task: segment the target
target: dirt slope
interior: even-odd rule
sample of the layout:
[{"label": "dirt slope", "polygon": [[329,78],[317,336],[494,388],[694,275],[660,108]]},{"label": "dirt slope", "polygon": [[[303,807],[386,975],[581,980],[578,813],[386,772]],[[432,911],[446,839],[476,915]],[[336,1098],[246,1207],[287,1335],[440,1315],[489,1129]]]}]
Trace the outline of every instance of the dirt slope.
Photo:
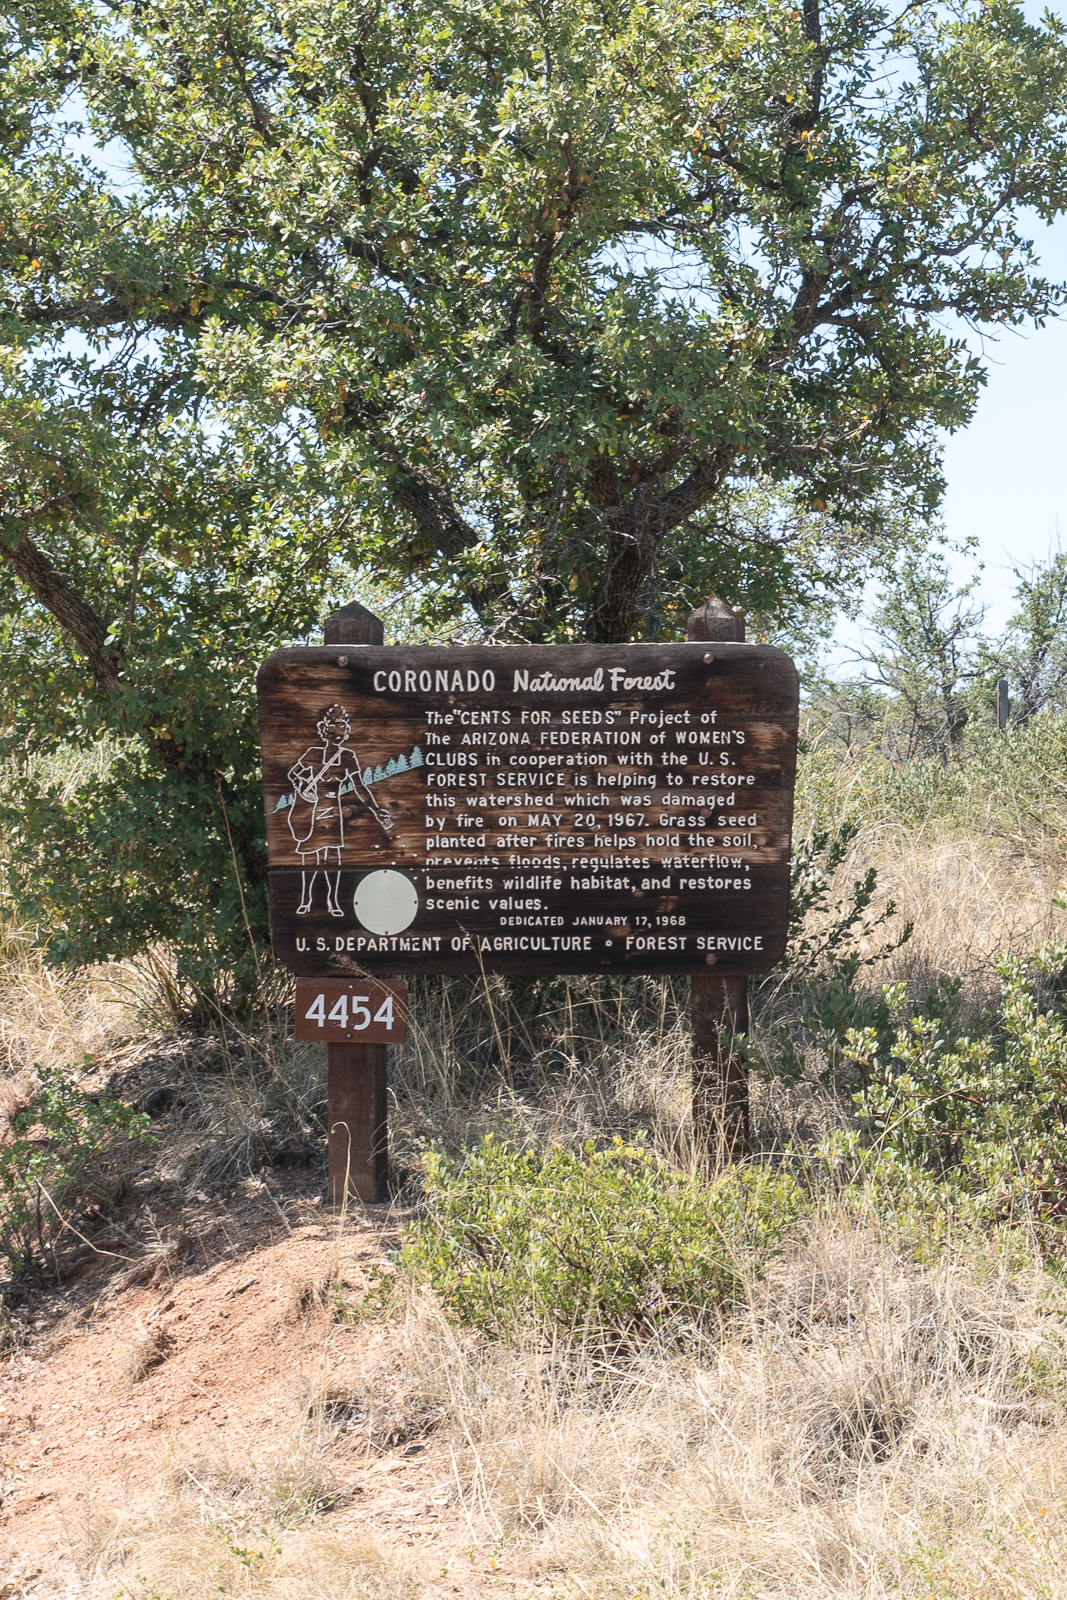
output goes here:
[{"label": "dirt slope", "polygon": [[[399,1388],[388,1326],[336,1314],[358,1304],[370,1270],[396,1242],[397,1218],[382,1206],[340,1220],[324,1214],[317,1188],[295,1173],[174,1214],[160,1206],[111,1245],[112,1255],[92,1255],[80,1280],[35,1303],[0,1365],[0,1597],[130,1595],[160,1600],[195,1591],[196,1527],[208,1526],[218,1559],[207,1559],[204,1593],[454,1593],[505,1577],[451,1503],[449,1457],[433,1444],[433,1421]],[[322,1588],[268,1576],[312,1530],[338,1547],[335,1579]],[[141,1568],[170,1536],[174,1588],[158,1591]],[[355,1588],[342,1551],[364,1551]]]}]

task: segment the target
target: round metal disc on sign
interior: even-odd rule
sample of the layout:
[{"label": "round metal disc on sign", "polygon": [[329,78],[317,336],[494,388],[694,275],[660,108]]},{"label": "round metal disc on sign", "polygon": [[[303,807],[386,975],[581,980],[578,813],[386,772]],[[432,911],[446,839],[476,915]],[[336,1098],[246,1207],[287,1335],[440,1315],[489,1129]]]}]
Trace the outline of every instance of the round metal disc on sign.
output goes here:
[{"label": "round metal disc on sign", "polygon": [[408,928],[418,913],[419,899],[415,884],[404,874],[394,870],[378,870],[370,873],[360,881],[354,896],[354,909],[359,922],[367,931],[382,935],[398,934]]}]

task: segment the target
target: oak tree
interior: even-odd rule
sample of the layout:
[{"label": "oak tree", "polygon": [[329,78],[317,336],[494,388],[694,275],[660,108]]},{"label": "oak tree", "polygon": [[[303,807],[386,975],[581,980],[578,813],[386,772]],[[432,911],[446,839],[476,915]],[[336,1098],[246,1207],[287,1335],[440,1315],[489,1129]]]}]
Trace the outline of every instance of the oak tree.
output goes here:
[{"label": "oak tree", "polygon": [[0,314],[5,342],[0,440],[0,573],[8,749],[21,758],[52,743],[109,738],[118,755],[96,786],[24,775],[6,825],[17,897],[60,923],[60,948],[79,955],[119,951],[150,938],[184,939],[209,905],[224,944],[239,922],[239,884],[260,926],[262,862],[249,691],[254,660],[276,642],[300,636],[352,577],[408,588],[421,614],[497,638],[621,640],[669,635],[708,589],[769,613],[810,592],[838,592],[937,505],[941,432],[966,424],[983,377],[966,332],[1039,322],[1062,304],[1027,243],[1026,218],[1051,219],[1065,202],[1065,48],[1058,20],[1032,25],[1006,0],[722,4],[722,0],[264,0],[22,0],[5,14],[0,53]]}]

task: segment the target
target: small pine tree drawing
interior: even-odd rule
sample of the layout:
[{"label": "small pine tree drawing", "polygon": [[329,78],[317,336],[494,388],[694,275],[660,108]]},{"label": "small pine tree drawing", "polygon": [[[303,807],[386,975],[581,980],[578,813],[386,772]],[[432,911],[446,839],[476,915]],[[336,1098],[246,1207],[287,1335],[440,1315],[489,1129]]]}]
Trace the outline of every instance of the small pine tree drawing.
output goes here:
[{"label": "small pine tree drawing", "polygon": [[364,784],[369,785],[375,781],[372,770],[369,766],[364,771],[362,775],[362,780]]},{"label": "small pine tree drawing", "polygon": [[396,757],[395,764],[395,772],[400,773],[409,770],[409,763],[407,757],[402,753]]},{"label": "small pine tree drawing", "polygon": [[376,783],[379,782],[384,781],[386,774],[381,765],[379,764],[375,769],[373,779],[372,781]]},{"label": "small pine tree drawing", "polygon": [[424,764],[424,758],[422,752],[416,744],[411,754],[409,765],[413,768]]},{"label": "small pine tree drawing", "polygon": [[385,768],[385,773],[386,777],[394,775],[398,770],[395,758],[390,758]]}]

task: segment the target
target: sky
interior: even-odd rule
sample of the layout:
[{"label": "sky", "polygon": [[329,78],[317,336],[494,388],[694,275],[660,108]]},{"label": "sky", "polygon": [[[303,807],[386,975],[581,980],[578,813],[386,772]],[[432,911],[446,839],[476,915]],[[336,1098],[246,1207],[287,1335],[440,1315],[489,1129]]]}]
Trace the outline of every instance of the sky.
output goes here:
[{"label": "sky", "polygon": [[[947,440],[944,460],[948,489],[943,508],[947,531],[955,542],[974,536],[979,542],[978,557],[984,564],[979,591],[988,608],[985,627],[997,633],[1011,613],[1012,567],[1046,557],[1062,529],[1067,539],[1067,318],[1051,321],[1041,329],[1007,333],[984,350],[990,376],[971,425]],[[1060,218],[1054,226],[1037,233],[1044,273],[1052,279],[1067,280],[1067,218]],[[957,571],[973,570],[974,560],[956,560]]]}]

